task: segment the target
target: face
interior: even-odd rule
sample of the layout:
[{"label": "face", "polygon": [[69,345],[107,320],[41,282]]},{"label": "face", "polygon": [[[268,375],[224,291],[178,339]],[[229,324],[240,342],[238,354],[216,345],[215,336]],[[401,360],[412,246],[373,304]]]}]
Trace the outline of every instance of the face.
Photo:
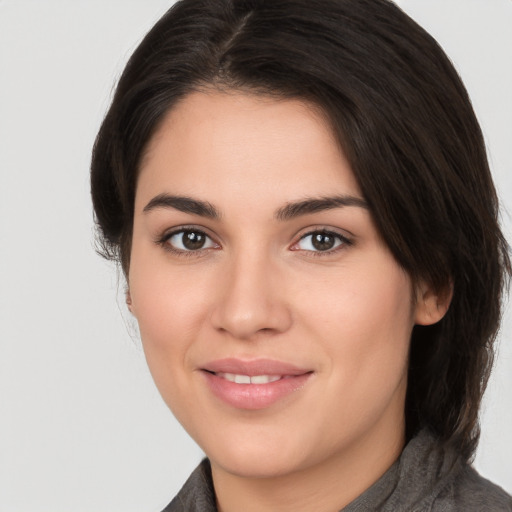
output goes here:
[{"label": "face", "polygon": [[299,101],[271,99],[235,93],[197,93],[190,95],[170,112],[148,147],[137,184],[129,285],[132,312],[137,318],[148,364],[161,394],[180,422],[210,458],[213,466],[234,474],[250,476],[282,475],[375,452],[403,437],[408,347],[413,324],[424,319],[425,313],[413,298],[412,283],[382,242],[348,163],[320,112]]}]

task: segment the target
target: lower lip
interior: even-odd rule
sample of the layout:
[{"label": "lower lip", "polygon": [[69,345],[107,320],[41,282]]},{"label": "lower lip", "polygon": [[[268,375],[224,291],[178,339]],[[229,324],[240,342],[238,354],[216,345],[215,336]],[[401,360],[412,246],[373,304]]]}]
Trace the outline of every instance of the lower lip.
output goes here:
[{"label": "lower lip", "polygon": [[210,390],[219,398],[229,405],[236,408],[250,410],[264,409],[293,394],[303,388],[311,376],[312,372],[299,375],[286,377],[274,382],[266,384],[238,384],[227,380],[207,371],[203,371]]}]

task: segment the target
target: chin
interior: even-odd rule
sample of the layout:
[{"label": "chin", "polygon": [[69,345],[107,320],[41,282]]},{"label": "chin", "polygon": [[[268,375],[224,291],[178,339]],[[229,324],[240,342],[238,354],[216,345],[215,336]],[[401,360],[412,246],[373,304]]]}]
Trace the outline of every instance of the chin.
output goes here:
[{"label": "chin", "polygon": [[[201,443],[201,439],[197,439],[213,465],[216,465],[231,474],[247,478],[270,478],[281,477],[305,468],[311,464],[315,464],[315,460],[309,460],[308,454],[316,456],[318,452],[306,446],[306,444],[291,433],[276,432],[272,433],[249,429],[241,435],[231,432],[223,437],[219,431],[214,439],[209,438],[207,442]],[[239,427],[245,430],[243,424]]]},{"label": "chin", "polygon": [[283,477],[301,468],[302,464],[297,458],[284,453],[270,453],[265,450],[260,450],[256,453],[238,450],[234,447],[228,453],[224,452],[217,458],[213,453],[210,459],[211,462],[230,474],[249,479],[259,479]]}]

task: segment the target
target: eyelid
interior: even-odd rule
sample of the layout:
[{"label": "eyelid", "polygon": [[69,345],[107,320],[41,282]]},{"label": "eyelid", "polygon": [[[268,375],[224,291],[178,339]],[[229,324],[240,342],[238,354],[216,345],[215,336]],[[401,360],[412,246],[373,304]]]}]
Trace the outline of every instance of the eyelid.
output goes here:
[{"label": "eyelid", "polygon": [[[345,231],[340,230],[339,228],[335,228],[323,226],[310,226],[302,231],[296,238],[296,241],[290,246],[290,250],[295,251],[302,251],[306,253],[310,253],[316,255],[325,255],[332,254],[348,246],[353,245],[354,241],[353,242],[354,235]],[[318,250],[301,249],[297,247],[301,240],[318,233],[335,236],[336,238],[342,242],[330,249],[324,251]]]},{"label": "eyelid", "polygon": [[[207,232],[210,231],[205,228],[194,225],[180,225],[166,230],[156,237],[154,241],[156,244],[161,246],[167,251],[180,256],[198,256],[208,250],[221,248],[220,243],[215,239],[216,238]],[[208,239],[214,244],[214,247],[203,247],[196,250],[179,249],[174,247],[167,242],[174,236],[188,231],[189,232],[193,232],[204,235]]]},{"label": "eyelid", "polygon": [[[154,241],[157,245],[161,245],[167,251],[183,256],[198,256],[206,251],[223,248],[217,240],[215,236],[210,234],[208,229],[201,226],[193,225],[181,225],[167,229],[157,236]],[[317,226],[309,226],[296,235],[295,240],[289,248],[291,251],[300,251],[317,256],[332,254],[354,243],[353,234],[341,229],[323,225]],[[187,231],[191,231],[199,233],[203,235],[213,243],[215,247],[200,248],[196,250],[177,249],[168,244],[169,238]],[[331,235],[337,238],[341,243],[332,248],[324,251],[303,249],[297,247],[300,241],[317,233],[321,233]]]}]

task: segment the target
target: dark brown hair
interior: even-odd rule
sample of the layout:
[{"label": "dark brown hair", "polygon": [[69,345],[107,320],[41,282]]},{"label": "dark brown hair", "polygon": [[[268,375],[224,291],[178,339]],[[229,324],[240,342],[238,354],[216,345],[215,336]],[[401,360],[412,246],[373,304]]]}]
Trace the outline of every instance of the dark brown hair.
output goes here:
[{"label": "dark brown hair", "polygon": [[445,443],[453,446],[469,460],[478,442],[478,410],[492,364],[494,342],[499,324],[502,292],[511,268],[508,249],[497,222],[498,207],[481,132],[465,88],[450,62],[436,41],[389,0],[184,0],[174,5],[146,36],[129,61],[118,84],[114,99],[97,136],[92,159],[92,194],[102,253],[121,262],[124,273],[128,274],[137,170],[149,140],[170,108],[189,93],[204,87],[249,91],[258,94],[304,99],[318,105],[326,114],[353,169],[379,231],[400,265],[408,272],[414,283],[424,280],[442,294],[453,286],[453,296],[448,313],[436,326],[415,327],[412,335],[406,417],[408,436],[426,425]]}]

